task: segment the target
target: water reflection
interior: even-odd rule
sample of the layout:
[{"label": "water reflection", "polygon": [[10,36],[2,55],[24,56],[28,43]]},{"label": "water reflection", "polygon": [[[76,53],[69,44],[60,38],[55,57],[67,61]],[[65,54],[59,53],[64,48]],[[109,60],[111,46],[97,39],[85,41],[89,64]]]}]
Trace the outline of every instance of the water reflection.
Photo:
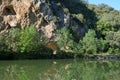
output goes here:
[{"label": "water reflection", "polygon": [[118,61],[83,61],[65,60],[56,60],[58,61],[50,60],[38,60],[36,61],[4,61],[0,62],[0,80],[120,80],[120,76],[119,78],[120,72],[120,62]]}]

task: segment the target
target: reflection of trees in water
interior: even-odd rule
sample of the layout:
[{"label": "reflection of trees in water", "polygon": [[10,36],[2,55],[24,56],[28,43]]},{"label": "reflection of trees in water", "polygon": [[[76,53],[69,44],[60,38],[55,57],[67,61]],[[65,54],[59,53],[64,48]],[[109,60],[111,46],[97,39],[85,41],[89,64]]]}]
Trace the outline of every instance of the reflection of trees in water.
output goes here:
[{"label": "reflection of trees in water", "polygon": [[12,65],[5,67],[5,71],[3,75],[5,77],[1,80],[34,80],[32,79],[37,80],[119,80],[120,70],[120,62],[115,62],[103,61],[105,62],[101,61],[99,62],[97,61],[75,61],[74,63],[70,63],[62,64],[62,65],[59,63],[55,62],[45,70],[43,71],[45,72],[40,72],[39,70],[32,73],[32,77],[31,79],[31,74],[27,74],[31,72],[28,72],[27,68],[20,67],[16,65]]},{"label": "reflection of trees in water", "polygon": [[120,71],[118,70],[116,71],[110,71],[109,77],[111,78],[108,80],[120,80],[119,74],[120,76]]},{"label": "reflection of trees in water", "polygon": [[[87,79],[92,80],[119,80],[120,70],[119,72],[120,66],[120,64],[119,64],[115,62],[97,62],[91,61],[93,62],[77,62],[69,64],[67,64],[63,66],[59,69],[58,68],[58,73],[54,74],[58,76],[57,79],[54,80],[89,80]],[[65,67],[67,66],[69,65],[69,66],[66,70]],[[52,80],[51,78],[50,80]]]},{"label": "reflection of trees in water", "polygon": [[16,65],[9,65],[11,66],[7,66],[5,72],[4,71],[4,76],[5,80],[14,80],[12,79],[16,80],[16,70],[15,69]]},{"label": "reflection of trees in water", "polygon": [[4,73],[4,79],[2,80],[29,80],[27,74],[26,76],[25,72],[22,67],[18,69],[17,70],[17,66],[15,65],[9,65],[11,66],[7,66]]},{"label": "reflection of trees in water", "polygon": [[[72,69],[71,72],[69,71],[71,74],[72,72],[71,76],[74,76],[72,77],[78,80],[88,80],[89,77],[89,80],[117,80],[117,76],[118,78],[120,74],[119,68],[120,70],[120,64],[117,64],[117,62],[113,63],[115,62],[98,62],[92,61],[94,62],[86,62],[76,63],[72,64],[73,71]],[[74,69],[75,67],[76,71],[75,73]],[[119,73],[116,73],[117,72]],[[114,74],[115,73],[117,74]],[[113,75],[110,75],[111,74]]]},{"label": "reflection of trees in water", "polygon": [[45,71],[43,74],[42,76],[41,74],[41,79],[44,80],[60,80],[60,78],[58,74],[59,74],[59,71],[57,65],[58,63],[54,61],[52,65],[46,70]]},{"label": "reflection of trees in water", "polygon": [[[62,76],[61,75],[61,70],[65,72],[64,73],[70,68],[68,67],[72,64],[62,64],[62,65],[59,63],[55,61],[54,61],[52,65],[46,70],[44,70],[46,71],[42,73],[44,74],[39,74],[39,79],[42,80],[63,80]],[[60,65],[61,65],[61,66],[60,67]]]}]

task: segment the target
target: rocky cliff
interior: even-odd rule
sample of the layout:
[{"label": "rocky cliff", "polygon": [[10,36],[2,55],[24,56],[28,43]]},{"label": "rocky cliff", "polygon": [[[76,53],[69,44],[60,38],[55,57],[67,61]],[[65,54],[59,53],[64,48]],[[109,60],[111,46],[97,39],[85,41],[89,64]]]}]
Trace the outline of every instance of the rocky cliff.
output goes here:
[{"label": "rocky cliff", "polygon": [[[80,38],[84,35],[88,28],[87,25],[82,24],[78,24],[81,22],[71,17],[69,12],[70,11],[65,8],[64,4],[59,3],[55,0],[0,0],[0,34],[4,33],[6,31],[10,30],[12,28],[18,27],[20,28],[28,26],[32,24],[34,24],[38,30],[40,32],[47,38],[53,40],[55,40],[55,35],[54,30],[58,28],[63,28],[61,27],[67,26],[65,27],[73,26],[75,27],[73,32],[76,38]],[[68,12],[68,13],[66,12],[67,10]]]}]

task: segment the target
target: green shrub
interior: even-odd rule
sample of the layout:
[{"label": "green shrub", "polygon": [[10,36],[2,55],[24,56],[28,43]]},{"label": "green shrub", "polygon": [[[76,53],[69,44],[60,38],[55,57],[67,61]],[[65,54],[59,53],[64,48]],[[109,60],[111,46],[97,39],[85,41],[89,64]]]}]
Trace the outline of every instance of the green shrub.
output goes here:
[{"label": "green shrub", "polygon": [[59,30],[57,30],[57,37],[58,41],[57,39],[57,44],[60,49],[61,50],[67,52],[73,52],[74,42],[72,35],[69,30],[70,29],[68,29],[65,27]]},{"label": "green shrub", "polygon": [[18,43],[20,40],[19,41],[20,33],[20,29],[16,28],[14,29],[13,29],[8,33],[4,33],[4,35],[2,35],[1,40],[0,39],[2,46],[1,44],[2,50],[0,51],[7,51],[5,52],[12,51],[17,51],[18,47]]},{"label": "green shrub", "polygon": [[21,53],[26,52],[33,52],[37,50],[41,45],[40,39],[40,35],[37,30],[32,24],[30,27],[26,27],[22,29],[16,28],[11,29],[9,33],[4,34],[4,37],[3,35],[1,40],[2,46],[4,49],[1,49],[6,51],[8,51],[6,50],[19,53],[23,52]]},{"label": "green shrub", "polygon": [[97,36],[100,38],[100,37],[103,38],[106,36],[109,31],[113,31],[114,29],[112,25],[108,22],[102,21],[98,21],[96,25]]},{"label": "green shrub", "polygon": [[102,39],[97,39],[96,43],[97,45],[97,52],[100,53],[107,52],[108,48],[107,41]]},{"label": "green shrub", "polygon": [[96,40],[98,40],[94,37],[96,36],[95,31],[90,29],[88,32],[88,34],[87,32],[85,36],[82,40],[81,39],[79,43],[81,43],[83,52],[84,55],[91,54],[96,54],[97,50]]},{"label": "green shrub", "polygon": [[110,47],[109,46],[109,51],[107,52],[114,54],[119,54],[120,52],[120,31],[116,32],[111,31],[107,34],[106,38],[106,42],[107,41]]},{"label": "green shrub", "polygon": [[35,51],[38,47],[40,43],[40,34],[38,33],[36,28],[32,25],[32,26],[24,28],[26,29],[23,28],[20,35],[20,41],[18,42],[20,49],[19,47],[20,51],[21,52],[28,52]]}]

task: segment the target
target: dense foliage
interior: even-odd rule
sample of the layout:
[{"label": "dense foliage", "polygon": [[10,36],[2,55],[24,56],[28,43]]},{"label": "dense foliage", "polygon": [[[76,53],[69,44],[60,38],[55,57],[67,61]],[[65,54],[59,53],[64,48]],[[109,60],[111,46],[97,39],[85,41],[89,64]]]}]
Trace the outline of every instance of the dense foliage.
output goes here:
[{"label": "dense foliage", "polygon": [[[11,31],[7,33],[3,36],[1,37],[5,40],[2,40],[2,44],[3,42],[5,46],[6,44],[7,48],[5,49],[9,48],[7,49],[14,52],[31,52],[33,49],[33,52],[36,48],[37,50],[37,48],[40,43],[39,39],[40,41],[40,36],[37,31],[34,27],[35,26],[31,26],[28,28],[27,26],[24,30],[24,28],[20,30],[19,28],[15,28],[11,30]],[[4,47],[3,45],[2,47]]]},{"label": "dense foliage", "polygon": [[[36,58],[35,56],[36,59],[40,54],[45,55],[47,54],[44,54],[50,52],[52,53],[51,50],[45,47],[44,46],[43,42],[41,40],[41,35],[40,35],[35,27],[36,26],[31,25],[31,26],[24,28],[20,29],[18,28],[14,28],[8,32],[1,36],[0,41],[1,45],[0,52],[1,53],[0,56],[2,55],[2,57],[5,53],[6,51],[8,56],[9,54],[14,57],[17,58],[15,57],[20,57],[21,59],[20,55],[24,55],[22,57],[31,55],[33,59],[35,54]],[[48,56],[51,55],[51,54],[48,54]]]},{"label": "dense foliage", "polygon": [[[74,32],[70,31],[72,29],[70,28],[65,29],[67,30],[61,29],[63,32],[64,33],[59,33],[61,38],[59,38],[58,43],[60,42],[60,44],[64,44],[64,42],[63,41],[67,40],[67,45],[65,42],[65,44],[70,51],[68,51],[74,53],[74,55],[84,55],[106,54],[114,54],[112,55],[120,54],[120,46],[119,42],[120,39],[119,35],[120,31],[120,12],[109,6],[105,4],[96,5],[90,4],[88,4],[86,0],[64,0],[62,2],[69,11],[71,16],[78,19],[80,23],[85,24],[89,27],[89,29],[85,36],[77,42],[76,42],[74,38],[73,33]],[[65,38],[65,34],[67,35],[66,39],[63,40],[63,38]],[[63,47],[62,45],[61,49]],[[83,24],[82,26],[84,27]],[[71,36],[72,34],[72,38]],[[66,51],[65,49],[64,51]],[[68,3],[70,4],[67,4]]]}]

